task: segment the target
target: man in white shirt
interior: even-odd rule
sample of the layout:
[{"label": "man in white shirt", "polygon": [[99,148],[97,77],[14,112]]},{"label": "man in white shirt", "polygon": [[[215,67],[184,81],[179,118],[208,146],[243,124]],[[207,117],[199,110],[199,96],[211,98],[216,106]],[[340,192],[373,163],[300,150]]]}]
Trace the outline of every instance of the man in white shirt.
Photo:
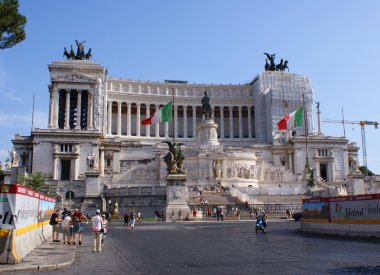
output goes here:
[{"label": "man in white shirt", "polygon": [[93,242],[92,251],[95,252],[101,252],[101,236],[102,222],[100,214],[100,210],[96,210],[96,215],[92,217],[92,224],[93,238]]}]

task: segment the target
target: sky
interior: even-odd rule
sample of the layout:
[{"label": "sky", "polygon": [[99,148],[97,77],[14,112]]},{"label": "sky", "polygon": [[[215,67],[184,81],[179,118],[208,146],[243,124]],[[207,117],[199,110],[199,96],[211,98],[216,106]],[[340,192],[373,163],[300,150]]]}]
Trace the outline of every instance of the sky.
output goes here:
[{"label": "sky", "polygon": [[[315,100],[320,102],[321,119],[342,119],[342,107],[345,120],[356,121],[364,120],[379,121],[380,81],[380,1],[325,0],[311,1],[298,0],[288,1],[275,1],[233,0],[154,1],[98,0],[34,1],[20,0],[20,13],[27,17],[26,40],[10,49],[0,50],[0,159],[3,164],[12,146],[11,140],[15,133],[29,136],[31,129],[33,95],[35,95],[34,127],[47,128],[49,101],[48,87],[50,78],[48,68],[49,63],[63,59],[63,48],[73,45],[75,50],[75,40],[86,41],[85,49],[92,48],[93,61],[106,67],[110,77],[152,81],[163,81],[167,79],[187,80],[191,83],[211,83],[236,84],[247,83],[264,70],[265,60],[264,52],[275,53],[277,62],[282,58],[289,60],[290,73],[309,76],[315,95]],[[380,145],[376,142],[380,137],[380,130],[370,126],[365,126],[368,167],[372,171],[380,175]],[[345,128],[347,138],[362,148],[361,126],[348,124]],[[322,123],[322,132],[328,136],[343,136],[343,124]],[[362,166],[362,150],[359,150],[359,160]]]}]

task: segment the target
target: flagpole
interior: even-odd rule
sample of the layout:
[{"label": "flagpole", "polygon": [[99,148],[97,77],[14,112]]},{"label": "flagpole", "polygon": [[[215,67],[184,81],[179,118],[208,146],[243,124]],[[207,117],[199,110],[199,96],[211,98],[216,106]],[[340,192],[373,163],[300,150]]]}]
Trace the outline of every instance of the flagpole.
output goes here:
[{"label": "flagpole", "polygon": [[175,90],[176,89],[172,88],[172,92],[173,98],[172,103],[173,101],[172,106],[172,127],[173,125],[172,129],[173,141],[173,146],[175,143],[175,117],[174,119],[175,111]]}]

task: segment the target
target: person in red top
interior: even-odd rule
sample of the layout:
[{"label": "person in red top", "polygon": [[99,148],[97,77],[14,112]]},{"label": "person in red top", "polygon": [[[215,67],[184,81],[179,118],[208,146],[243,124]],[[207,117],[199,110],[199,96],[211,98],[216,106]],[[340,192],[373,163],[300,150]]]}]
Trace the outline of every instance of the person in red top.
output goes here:
[{"label": "person in red top", "polygon": [[75,240],[76,232],[78,235],[78,244],[81,245],[82,243],[82,232],[83,228],[82,221],[83,217],[86,221],[87,224],[88,222],[88,221],[87,217],[80,212],[79,209],[75,209],[72,219],[74,225],[73,230],[72,244],[76,244]]}]

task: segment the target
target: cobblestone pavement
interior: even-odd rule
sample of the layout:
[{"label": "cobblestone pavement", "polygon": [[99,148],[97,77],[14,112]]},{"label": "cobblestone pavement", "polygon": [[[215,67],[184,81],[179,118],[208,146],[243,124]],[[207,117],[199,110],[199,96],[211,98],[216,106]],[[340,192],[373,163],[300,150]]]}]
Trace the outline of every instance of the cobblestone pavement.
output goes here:
[{"label": "cobblestone pavement", "polygon": [[304,234],[299,231],[301,223],[292,221],[271,221],[266,233],[255,233],[252,220],[251,222],[219,222],[147,223],[137,224],[134,230],[124,230],[122,225],[111,225],[109,231],[105,245],[101,253],[92,253],[90,245],[91,237],[89,227],[85,228],[84,245],[77,247],[76,259],[73,265],[67,268],[48,272],[46,274],[193,274],[370,274],[380,274],[380,240],[371,238],[350,238],[324,235]]}]

